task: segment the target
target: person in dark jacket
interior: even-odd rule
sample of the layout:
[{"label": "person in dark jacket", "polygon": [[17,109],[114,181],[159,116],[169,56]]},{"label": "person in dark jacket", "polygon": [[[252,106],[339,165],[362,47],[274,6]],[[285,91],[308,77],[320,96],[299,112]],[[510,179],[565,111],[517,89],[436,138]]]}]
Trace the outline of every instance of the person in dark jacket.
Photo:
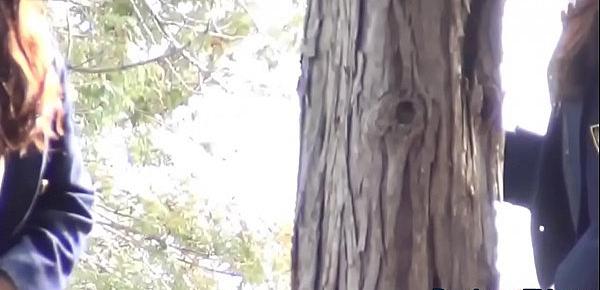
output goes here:
[{"label": "person in dark jacket", "polygon": [[554,285],[557,290],[583,289],[588,290],[598,289],[598,243],[599,227],[598,204],[598,105],[598,0],[579,0],[574,6],[570,6],[563,20],[563,31],[549,66],[548,78],[553,108],[546,136],[538,136],[520,129],[506,135],[504,181],[505,201],[529,207],[532,215],[531,233],[538,280],[542,289]]},{"label": "person in dark jacket", "polygon": [[0,110],[0,156],[3,172],[0,185],[0,290],[64,290],[92,225],[91,209],[93,202],[92,183],[84,168],[77,138],[74,134],[73,111],[71,101],[66,94],[66,71],[62,61],[57,55],[54,43],[50,38],[49,26],[42,23],[40,1],[1,0],[0,5]]}]

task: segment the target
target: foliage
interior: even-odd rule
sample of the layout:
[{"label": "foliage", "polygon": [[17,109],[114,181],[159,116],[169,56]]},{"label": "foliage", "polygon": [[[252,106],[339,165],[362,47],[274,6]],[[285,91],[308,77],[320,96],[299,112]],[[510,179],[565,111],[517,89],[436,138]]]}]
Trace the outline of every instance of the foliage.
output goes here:
[{"label": "foliage", "polygon": [[[285,289],[289,287],[289,256],[291,229],[289,222],[275,223],[271,229],[259,231],[246,225],[235,201],[221,202],[213,200],[195,182],[199,177],[182,169],[173,159],[172,153],[156,144],[156,130],[168,130],[168,123],[174,110],[186,105],[191,96],[202,94],[205,87],[216,86],[226,90],[222,82],[236,78],[229,73],[231,65],[236,62],[231,52],[244,40],[255,37],[261,44],[250,53],[270,68],[277,66],[281,53],[296,50],[302,23],[303,5],[294,2],[295,10],[283,22],[269,26],[256,20],[254,9],[258,4],[241,0],[55,0],[49,2],[49,14],[56,29],[58,42],[70,69],[71,94],[76,101],[78,122],[82,129],[82,143],[86,162],[98,189],[96,212],[97,224],[89,242],[88,250],[82,257],[72,281],[71,289],[246,289]],[[218,157],[211,155],[211,144],[199,141],[196,148],[208,164]]]},{"label": "foliage", "polygon": [[55,18],[64,18],[64,21],[56,21],[59,41],[72,71],[76,72],[71,79],[76,91],[85,96],[79,100],[80,113],[85,114],[85,128],[93,133],[108,125],[129,120],[135,124],[152,119],[155,114],[164,114],[184,102],[188,96],[198,91],[203,82],[210,79],[216,61],[222,56],[225,49],[252,31],[252,22],[242,8],[231,1],[102,0],[96,1],[75,0],[62,3],[61,8],[53,10]]}]

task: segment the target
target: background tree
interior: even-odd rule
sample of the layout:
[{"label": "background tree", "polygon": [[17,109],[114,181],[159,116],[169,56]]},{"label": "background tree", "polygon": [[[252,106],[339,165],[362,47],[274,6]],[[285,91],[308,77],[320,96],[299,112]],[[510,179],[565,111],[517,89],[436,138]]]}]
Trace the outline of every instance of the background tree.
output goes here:
[{"label": "background tree", "polygon": [[[212,198],[207,187],[202,185],[202,170],[209,165],[212,171],[224,166],[222,160],[232,155],[201,132],[186,132],[185,128],[200,118],[197,104],[205,95],[217,92],[226,96],[243,90],[246,95],[257,95],[257,90],[245,84],[236,84],[231,75],[238,58],[252,58],[261,65],[253,68],[256,75],[276,68],[281,54],[295,51],[297,35],[301,28],[303,9],[302,3],[286,1],[293,8],[285,12],[287,23],[269,24],[257,17],[256,2],[240,0],[48,0],[51,19],[57,33],[57,38],[70,70],[71,94],[76,102],[76,120],[82,131],[82,140],[85,159],[98,188],[96,207],[97,221],[88,249],[77,269],[70,289],[231,289],[232,284],[241,289],[289,289],[289,256],[291,223],[266,222],[260,230],[247,224],[236,200],[220,201]],[[181,150],[160,142],[166,139],[178,140],[180,144],[189,144],[196,166],[190,168],[182,161]]]},{"label": "background tree", "polygon": [[499,169],[503,136],[500,123],[501,95],[499,78],[500,48],[500,28],[503,0],[464,1],[408,0],[328,1],[310,0],[308,6],[302,51],[303,77],[299,84],[302,112],[300,171],[292,259],[292,289],[431,289],[436,286],[448,289],[497,289],[498,276],[495,267],[496,232],[494,226],[493,202],[499,195]]}]

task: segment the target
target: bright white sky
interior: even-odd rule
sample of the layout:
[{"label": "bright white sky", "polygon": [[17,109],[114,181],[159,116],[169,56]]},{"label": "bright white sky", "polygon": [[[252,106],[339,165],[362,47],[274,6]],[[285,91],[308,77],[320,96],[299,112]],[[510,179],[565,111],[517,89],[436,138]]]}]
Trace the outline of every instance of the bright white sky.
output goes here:
[{"label": "bright white sky", "polygon": [[501,72],[503,87],[505,94],[503,117],[505,128],[511,131],[516,126],[541,134],[545,134],[550,111],[549,95],[547,80],[547,66],[562,29],[562,24],[560,20],[560,14],[570,0],[507,0],[504,12],[502,43],[503,41],[503,62],[501,66]]}]

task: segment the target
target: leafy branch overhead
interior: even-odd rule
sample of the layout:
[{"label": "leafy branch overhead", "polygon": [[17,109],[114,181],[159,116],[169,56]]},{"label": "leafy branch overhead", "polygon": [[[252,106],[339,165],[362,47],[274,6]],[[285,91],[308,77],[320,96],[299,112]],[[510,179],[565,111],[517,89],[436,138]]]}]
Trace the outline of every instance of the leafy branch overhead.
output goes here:
[{"label": "leafy branch overhead", "polygon": [[[70,289],[219,289],[219,279],[232,280],[239,285],[268,285],[268,289],[285,289],[289,284],[289,245],[290,226],[259,234],[245,226],[234,204],[216,204],[207,198],[206,188],[190,185],[190,174],[176,165],[172,153],[156,145],[151,132],[168,130],[175,109],[186,107],[189,99],[214,85],[224,87],[221,83],[231,77],[231,66],[235,61],[232,51],[244,47],[248,39],[260,43],[247,54],[260,61],[265,60],[269,67],[277,64],[277,43],[284,43],[282,51],[298,40],[297,32],[301,30],[301,17],[296,16],[286,24],[269,31],[252,15],[253,3],[242,0],[50,0],[48,11],[70,71],[71,93],[77,104],[76,119],[83,129],[82,142],[86,163],[98,189],[96,216],[97,223],[87,252],[78,267]],[[197,148],[207,152],[207,164],[217,158],[202,139]],[[297,27],[294,34],[283,26]],[[118,144],[109,143],[116,139]]]},{"label": "leafy branch overhead", "polygon": [[215,64],[230,46],[256,29],[255,25],[243,6],[236,5],[236,1],[100,0],[95,1],[81,0],[56,1],[64,8],[51,10],[59,40],[67,56],[68,66],[73,72],[72,81],[77,91],[87,97],[79,100],[79,107],[86,115],[85,129],[93,132],[106,125],[121,122],[128,119],[135,123],[149,121],[156,114],[164,114],[182,103],[191,95],[199,92],[202,85],[217,68]]},{"label": "leafy branch overhead", "polygon": [[100,74],[105,73],[118,72],[134,68],[140,66],[150,64],[172,56],[176,54],[181,53],[185,47],[179,48],[171,48],[165,53],[156,57],[151,58],[135,62],[113,67],[106,67],[90,68],[82,66],[73,66],[69,64],[67,66],[68,69],[79,73],[85,73]]}]

